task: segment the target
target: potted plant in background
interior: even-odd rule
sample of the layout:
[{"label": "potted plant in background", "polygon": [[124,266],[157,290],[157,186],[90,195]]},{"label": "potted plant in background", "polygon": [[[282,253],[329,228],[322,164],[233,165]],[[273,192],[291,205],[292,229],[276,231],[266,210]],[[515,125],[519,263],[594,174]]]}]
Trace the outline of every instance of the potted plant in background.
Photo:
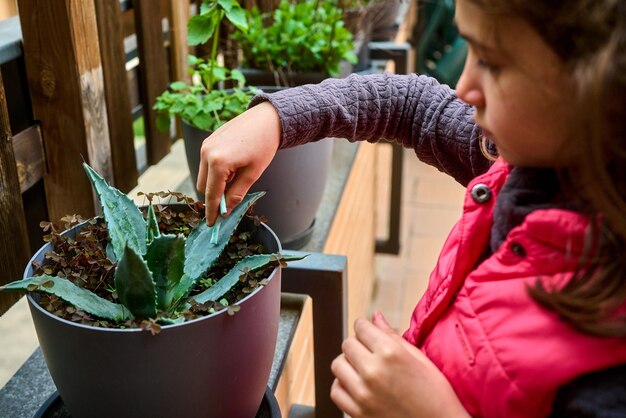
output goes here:
[{"label": "potted plant in background", "polygon": [[[244,88],[246,78],[239,69],[229,70],[217,64],[217,49],[219,33],[219,23],[226,17],[237,29],[236,34],[246,34],[252,29],[260,42],[282,42],[266,35],[264,27],[253,16],[259,12],[245,11],[234,0],[204,1],[198,15],[192,17],[188,23],[189,43],[195,45],[212,40],[211,56],[206,59],[191,57],[192,83],[176,82],[158,98],[154,108],[160,112],[159,123],[162,129],[168,129],[172,117],[177,116],[183,120],[183,135],[192,184],[196,184],[197,179],[201,144],[218,126],[245,110],[252,96],[259,91],[253,87]],[[332,159],[332,141],[328,139],[287,150],[281,150],[254,187],[254,191],[265,190],[269,195],[257,205],[257,210],[268,218],[268,223],[277,235],[285,248],[295,249],[300,248],[308,242],[314,230],[315,216],[320,205]],[[318,71],[313,81],[319,81],[331,74],[335,75],[342,59],[354,60],[351,35],[343,26],[341,19],[341,10],[325,2],[321,2],[320,10],[315,10],[316,1],[306,0],[302,7],[294,8],[284,1],[276,13],[291,22],[287,26],[297,26],[299,32],[320,32],[320,36],[313,37],[298,48],[294,45],[286,51],[288,62],[302,60],[301,48],[306,47],[319,52],[306,55],[315,58]],[[219,84],[229,80],[237,82],[238,87],[228,90],[219,88]],[[271,91],[276,88],[263,87],[263,91]],[[315,23],[313,28],[305,26]],[[309,65],[300,68],[314,68]]]},{"label": "potted plant in background", "polygon": [[[345,27],[342,9],[338,7],[336,1],[303,0],[296,2],[281,0],[277,8],[271,12],[261,13],[256,6],[246,12],[247,30],[235,32],[233,36],[238,43],[243,55],[242,70],[249,84],[257,86],[292,86],[319,82],[328,77],[339,76],[342,72],[342,64],[356,62],[353,37],[350,31]],[[343,74],[350,72],[350,68],[344,69]]]},{"label": "potted plant in background", "polygon": [[[351,71],[350,64],[357,62],[352,34],[345,28],[342,11],[335,1],[302,0],[297,2],[282,0],[274,10],[262,12],[255,6],[245,11],[247,30],[234,32],[233,37],[240,47],[242,58],[241,69],[248,83],[270,93],[286,87],[319,82],[329,77],[345,75]],[[308,242],[314,231],[316,214],[322,199],[332,159],[333,139],[324,139],[317,142],[279,151],[270,165],[253,187],[252,191],[267,190],[268,196],[256,208],[268,217],[268,223],[277,234],[286,248],[300,248]]]},{"label": "potted plant in background", "polygon": [[48,243],[37,252],[27,267],[24,279],[0,287],[2,291],[29,291],[28,300],[39,341],[51,375],[70,414],[75,418],[156,416],[189,417],[224,416],[254,416],[259,408],[268,379],[276,341],[280,304],[280,266],[291,256],[281,257],[279,243],[268,228],[255,222],[242,223],[249,208],[261,195],[248,195],[229,217],[221,220],[218,227],[209,228],[200,216],[202,204],[173,192],[147,196],[150,201],[156,196],[173,196],[184,203],[174,207],[150,203],[144,213],[124,194],[111,187],[91,168],[84,165],[103,208],[104,216],[80,223],[76,215],[64,219],[70,229],[61,234],[50,222],[43,225],[49,230]]}]

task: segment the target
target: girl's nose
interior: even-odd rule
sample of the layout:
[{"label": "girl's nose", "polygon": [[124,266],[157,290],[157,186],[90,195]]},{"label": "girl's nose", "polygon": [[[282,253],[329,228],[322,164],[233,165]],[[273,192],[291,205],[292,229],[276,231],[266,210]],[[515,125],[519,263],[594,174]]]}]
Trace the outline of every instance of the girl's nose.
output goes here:
[{"label": "girl's nose", "polygon": [[457,83],[456,88],[457,96],[466,103],[480,109],[485,106],[485,98],[480,80],[480,75],[476,68],[472,68],[470,61],[466,60],[463,71]]}]

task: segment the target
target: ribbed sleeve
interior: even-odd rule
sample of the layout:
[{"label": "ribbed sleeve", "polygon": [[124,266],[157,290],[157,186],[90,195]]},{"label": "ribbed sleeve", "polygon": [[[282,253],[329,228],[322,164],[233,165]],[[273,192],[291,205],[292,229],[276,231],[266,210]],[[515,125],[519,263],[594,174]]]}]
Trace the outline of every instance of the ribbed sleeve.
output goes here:
[{"label": "ribbed sleeve", "polygon": [[286,148],[329,137],[345,138],[351,141],[365,141],[376,142],[382,140],[392,141],[414,150],[419,159],[453,176],[456,180],[465,185],[475,176],[486,171],[491,163],[480,153],[479,140],[479,129],[473,121],[473,109],[457,98],[453,90],[428,76],[379,74],[365,76],[353,74],[343,79],[328,79],[319,84],[297,87],[270,94],[261,94],[253,99],[250,106],[269,100],[279,112],[282,132],[281,148]]}]

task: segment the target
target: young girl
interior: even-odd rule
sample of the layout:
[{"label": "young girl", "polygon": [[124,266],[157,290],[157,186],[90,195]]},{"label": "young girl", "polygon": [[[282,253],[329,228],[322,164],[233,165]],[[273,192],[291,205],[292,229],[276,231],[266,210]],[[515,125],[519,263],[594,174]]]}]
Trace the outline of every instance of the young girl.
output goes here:
[{"label": "young girl", "polygon": [[344,341],[342,353],[331,365],[336,378],[330,397],[351,417],[457,417],[626,416],[626,323],[625,318],[626,272],[626,3],[622,0],[457,0],[456,17],[459,30],[470,46],[467,61],[456,92],[426,77],[385,75],[353,76],[256,97],[250,110],[216,131],[203,145],[198,189],[206,191],[207,221],[213,224],[224,191],[228,207],[234,207],[270,162],[277,150],[330,136],[369,141],[392,140],[414,149],[417,156],[468,186],[462,217],[449,235],[431,277],[427,291],[415,309],[410,326],[402,338],[389,327],[380,313],[355,322],[355,336]]}]

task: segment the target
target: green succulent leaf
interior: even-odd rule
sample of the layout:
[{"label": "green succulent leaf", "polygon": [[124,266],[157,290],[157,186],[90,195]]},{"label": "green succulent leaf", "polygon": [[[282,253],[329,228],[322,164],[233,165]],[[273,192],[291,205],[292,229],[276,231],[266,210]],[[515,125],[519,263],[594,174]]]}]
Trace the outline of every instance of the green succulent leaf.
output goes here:
[{"label": "green succulent leaf", "polygon": [[192,231],[187,240],[185,247],[185,264],[184,271],[194,282],[201,277],[212,267],[223,250],[228,243],[231,236],[245,214],[253,203],[266,193],[264,192],[258,192],[246,195],[241,203],[233,209],[231,213],[227,218],[223,218],[220,223],[220,230],[216,244],[211,244],[211,238],[214,227],[210,227],[203,221]]},{"label": "green succulent leaf", "polygon": [[157,238],[149,245],[145,258],[148,268],[152,273],[157,295],[157,307],[166,312],[171,307],[174,300],[174,290],[178,290],[177,288],[183,276],[185,239],[183,236],[169,235],[162,235]]},{"label": "green succulent leaf", "polygon": [[107,258],[113,262],[117,262],[117,258],[114,253],[112,244],[109,242],[106,247],[105,251]]},{"label": "green succulent leaf", "polygon": [[146,230],[147,242],[150,243],[156,238],[158,238],[161,234],[158,225],[158,220],[154,211],[154,207],[151,203],[148,207],[147,214],[147,221]]},{"label": "green succulent leaf", "polygon": [[175,325],[184,323],[186,320],[184,316],[180,316],[182,317],[174,318],[167,318],[163,317],[158,319],[158,323],[162,324],[163,325]]},{"label": "green succulent leaf", "polygon": [[179,281],[171,291],[172,297],[172,302],[167,312],[171,313],[175,311],[179,305],[186,297],[190,292],[197,280],[191,278],[185,274],[183,274]]},{"label": "green succulent leaf", "polygon": [[93,293],[74,284],[70,281],[66,279],[48,275],[41,275],[43,276],[32,277],[10,283],[0,287],[0,291],[37,291],[55,295],[78,308],[92,315],[105,319],[117,321],[124,321],[132,318],[130,311],[120,304],[117,304],[100,297]]},{"label": "green succulent leaf", "polygon": [[115,271],[114,280],[117,295],[119,299],[135,317],[144,318],[152,318],[156,317],[156,308],[157,304],[156,287],[153,279],[153,275],[149,269],[145,260],[135,250],[127,245]]},{"label": "green succulent leaf", "polygon": [[205,303],[209,301],[217,301],[235,286],[239,281],[239,279],[246,269],[253,271],[268,266],[273,263],[278,264],[282,261],[293,261],[303,259],[303,256],[290,255],[286,257],[276,254],[262,254],[249,256],[239,262],[223,277],[213,286],[201,293],[192,297],[197,303]]},{"label": "green succulent leaf", "polygon": [[128,246],[138,253],[143,255],[146,251],[146,223],[141,212],[133,201],[117,189],[108,185],[106,181],[94,170],[87,163],[82,164],[98,196],[103,212],[114,253],[117,260],[121,259],[124,252],[124,248]]}]

